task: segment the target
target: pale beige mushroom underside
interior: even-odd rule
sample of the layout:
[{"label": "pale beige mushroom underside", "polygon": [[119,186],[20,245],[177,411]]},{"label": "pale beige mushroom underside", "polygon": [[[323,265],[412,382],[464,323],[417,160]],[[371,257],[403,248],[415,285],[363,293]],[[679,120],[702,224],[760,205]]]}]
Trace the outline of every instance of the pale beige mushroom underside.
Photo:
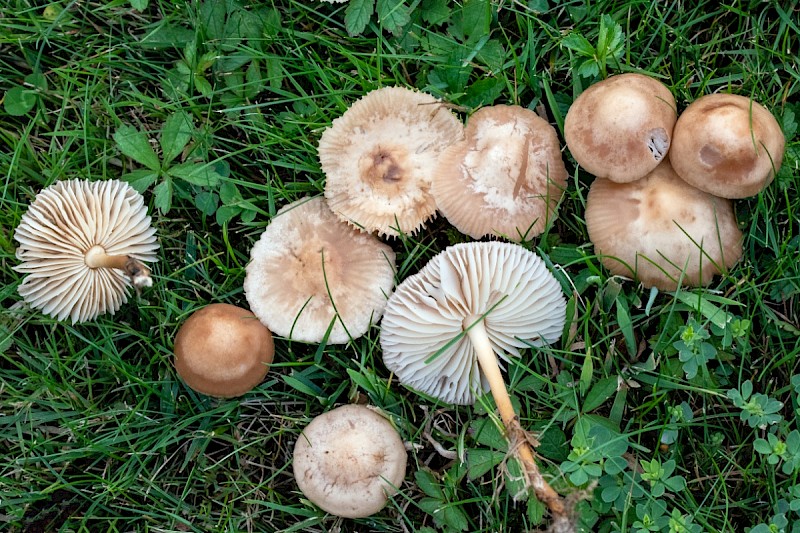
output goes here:
[{"label": "pale beige mushroom underside", "polygon": [[279,211],[251,250],[251,259],[246,268],[244,290],[251,310],[272,332],[285,337],[308,342],[320,342],[331,324],[328,343],[345,343],[364,334],[371,324],[379,321],[394,284],[395,255],[392,249],[372,235],[358,231],[336,217],[327,206],[323,198],[300,200],[286,206]]},{"label": "pale beige mushroom underside", "polygon": [[57,182],[40,192],[22,218],[13,237],[20,243],[15,256],[22,262],[13,269],[27,275],[19,288],[19,293],[32,307],[60,320],[70,318],[73,323],[91,320],[104,313],[114,313],[127,301],[130,281],[121,270],[88,267],[84,259],[86,252],[98,245],[110,255],[130,256],[141,261],[154,262],[159,245],[142,196],[126,183],[117,180],[89,181],[76,179]]},{"label": "pale beige mushroom underside", "polygon": [[343,220],[365,231],[391,236],[414,232],[436,213],[436,204],[431,193],[432,176],[440,153],[448,146],[463,137],[463,125],[455,115],[433,96],[401,87],[386,87],[369,93],[356,102],[323,133],[318,148],[320,163],[326,178],[325,195],[333,212]]}]

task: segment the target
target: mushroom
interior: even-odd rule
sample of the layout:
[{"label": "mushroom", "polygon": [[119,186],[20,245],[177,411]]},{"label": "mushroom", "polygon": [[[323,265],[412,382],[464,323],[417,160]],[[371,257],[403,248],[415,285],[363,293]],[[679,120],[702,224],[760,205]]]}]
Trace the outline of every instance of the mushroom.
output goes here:
[{"label": "mushroom", "polygon": [[372,323],[380,320],[388,295],[394,287],[395,255],[392,249],[372,235],[358,231],[339,219],[330,211],[322,198],[300,200],[283,207],[275,216],[251,251],[251,260],[246,269],[244,291],[251,309],[272,332],[283,337],[309,342],[321,342],[330,328],[327,342],[335,344],[345,343],[364,334]]},{"label": "mushroom", "polygon": [[267,373],[274,356],[274,344],[271,332],[250,311],[234,305],[223,303],[214,303],[192,313],[179,329],[174,340],[175,369],[187,385],[196,391],[212,396],[226,398],[243,395],[261,382]]},{"label": "mushroom", "polygon": [[645,75],[634,73],[627,73],[610,77],[591,86],[578,96],[569,109],[564,124],[564,133],[567,146],[578,164],[597,177],[607,178],[615,182],[624,183],[639,179],[654,169],[666,156],[670,147],[673,128],[677,119],[676,102],[670,90],[660,81]]},{"label": "mushroom", "polygon": [[477,240],[488,234],[505,237],[514,241],[529,240],[543,232],[547,223],[555,217],[555,210],[566,186],[567,173],[561,157],[559,141],[554,128],[532,111],[519,106],[497,105],[480,109],[470,117],[465,130],[465,140],[454,143],[444,150],[438,164],[433,183],[433,194],[440,212],[460,231]]},{"label": "mushroom", "polygon": [[710,94],[695,100],[681,114],[675,126],[670,160],[676,173],[688,183],[699,189],[724,198],[743,198],[756,195],[770,183],[780,168],[784,153],[785,139],[780,126],[774,116],[762,105],[744,96],[731,94]]},{"label": "mushroom", "polygon": [[340,218],[365,231],[392,236],[414,232],[436,213],[436,204],[430,191],[433,172],[440,153],[449,145],[463,137],[463,126],[459,119],[433,96],[401,87],[387,87],[370,92],[354,104],[322,134],[318,150],[321,167],[326,177],[325,194],[331,208]]},{"label": "mushroom", "polygon": [[389,497],[396,493],[405,476],[407,454],[403,442],[397,432],[389,421],[369,408],[358,405],[345,405],[318,416],[311,421],[303,430],[295,445],[293,459],[293,473],[299,488],[308,499],[326,512],[345,518],[361,518],[377,513],[386,505]]},{"label": "mushroom", "polygon": [[642,282],[644,286],[673,291],[681,284],[691,286],[708,285],[714,276],[732,267],[740,258],[742,251],[742,234],[737,225],[731,201],[719,198],[695,188],[680,179],[666,160],[644,178],[633,183],[621,184],[598,178],[592,183],[588,196],[585,215],[589,236],[603,264],[614,274],[632,277]]},{"label": "mushroom", "polygon": [[516,244],[493,241],[459,244],[449,247],[429,261],[419,272],[403,281],[389,299],[381,327],[381,343],[385,365],[406,385],[449,403],[469,404],[474,402],[478,393],[489,388],[494,397],[511,446],[523,464],[527,480],[539,499],[547,504],[555,516],[565,517],[564,502],[539,473],[526,433],[521,428],[503,380],[498,357],[507,361],[510,356],[519,357],[521,349],[552,343],[560,338],[565,323],[566,305],[559,283],[537,255]]},{"label": "mushroom", "polygon": [[15,256],[22,262],[13,269],[28,275],[17,289],[23,299],[36,309],[59,320],[70,318],[73,324],[91,320],[104,313],[114,314],[128,299],[128,291],[131,283],[137,292],[152,285],[150,271],[142,262],[154,262],[159,247],[142,196],[126,183],[117,180],[91,181],[75,179],[56,182],[39,193],[21,219],[13,237],[20,243]]}]

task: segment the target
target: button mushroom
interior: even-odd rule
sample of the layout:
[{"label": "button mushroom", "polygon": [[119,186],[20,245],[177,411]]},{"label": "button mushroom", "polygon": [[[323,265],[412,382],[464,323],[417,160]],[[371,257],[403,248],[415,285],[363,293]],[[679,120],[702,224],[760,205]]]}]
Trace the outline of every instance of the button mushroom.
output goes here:
[{"label": "button mushroom", "polygon": [[240,307],[223,303],[214,303],[194,312],[178,330],[174,342],[175,366],[178,373],[189,387],[204,394],[224,398],[239,396],[251,390],[263,380],[274,357],[274,345],[271,332],[249,311]]},{"label": "button mushroom", "polygon": [[322,134],[318,150],[321,167],[326,177],[325,194],[330,207],[340,218],[365,231],[392,236],[417,231],[436,211],[436,204],[430,192],[433,171],[442,149],[463,137],[463,126],[459,119],[431,95],[400,87],[387,87],[370,92],[355,103]]},{"label": "button mushroom", "polygon": [[566,186],[567,173],[561,157],[560,145],[554,128],[534,112],[519,106],[496,105],[480,109],[470,117],[465,130],[465,139],[450,146],[443,152],[436,170],[432,190],[440,211],[459,231],[477,239],[489,234],[505,237],[513,241],[529,240],[543,232],[547,223],[555,217],[555,210]]},{"label": "button mushroom", "polygon": [[680,284],[691,286],[708,285],[714,276],[732,267],[742,254],[742,234],[737,226],[731,201],[719,198],[690,186],[677,176],[667,160],[645,177],[635,182],[620,184],[604,179],[596,179],[592,184],[588,195],[585,215],[589,236],[601,261],[612,273],[638,279],[646,287],[656,287],[662,290],[675,290]]},{"label": "button mushroom", "polygon": [[27,275],[18,289],[21,296],[34,308],[59,320],[70,318],[73,323],[91,320],[104,313],[114,314],[127,300],[131,284],[137,291],[152,284],[149,269],[142,262],[154,262],[159,247],[142,196],[126,183],[116,180],[93,181],[75,179],[56,182],[39,193],[21,219],[13,237],[20,243],[15,256],[22,262],[13,269]]},{"label": "button mushroom", "polygon": [[325,511],[334,515],[349,518],[367,517],[380,511],[386,504],[390,496],[396,493],[405,476],[407,454],[402,440],[389,421],[369,408],[357,405],[345,405],[318,416],[305,427],[296,442],[293,458],[293,473],[299,488],[308,499]]},{"label": "button mushroom", "polygon": [[283,337],[309,342],[321,342],[331,327],[327,342],[335,344],[347,342],[364,334],[372,323],[380,320],[388,295],[394,287],[395,254],[392,249],[372,235],[358,231],[336,217],[321,198],[300,200],[281,208],[251,250],[251,259],[246,268],[244,291],[251,309],[272,332]]},{"label": "button mushroom", "polygon": [[744,96],[729,94],[710,94],[695,100],[681,114],[675,126],[670,161],[676,173],[688,183],[699,189],[724,198],[743,198],[755,195],[769,185],[780,168],[784,153],[785,139],[780,126],[772,114],[760,104]]},{"label": "button mushroom", "polygon": [[591,174],[622,183],[638,180],[651,171],[666,157],[671,144],[672,132],[677,119],[676,102],[670,90],[658,80],[641,74],[627,73],[610,77],[589,87],[574,101],[565,118],[564,133],[567,146],[577,162]]},{"label": "button mushroom", "polygon": [[459,244],[449,247],[429,261],[419,272],[403,281],[389,299],[381,327],[381,345],[385,364],[404,384],[449,403],[464,404],[473,403],[478,393],[488,388],[494,397],[509,440],[525,468],[527,480],[539,499],[547,504],[556,517],[565,517],[564,502],[541,476],[524,432],[521,428],[503,380],[498,359],[520,356],[520,350],[551,343],[559,339],[565,323],[566,303],[559,284],[537,255],[516,244],[495,241]]}]

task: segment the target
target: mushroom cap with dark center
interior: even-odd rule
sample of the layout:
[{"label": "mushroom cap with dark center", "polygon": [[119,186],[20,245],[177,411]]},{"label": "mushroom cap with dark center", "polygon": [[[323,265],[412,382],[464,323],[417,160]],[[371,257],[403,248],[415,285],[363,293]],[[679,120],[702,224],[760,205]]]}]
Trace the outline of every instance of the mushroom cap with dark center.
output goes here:
[{"label": "mushroom cap with dark center", "polygon": [[372,235],[360,232],[339,219],[330,211],[322,198],[300,200],[284,207],[275,216],[251,251],[251,260],[246,269],[244,291],[251,309],[272,332],[283,337],[310,342],[321,342],[332,321],[334,323],[327,341],[331,343],[345,343],[364,334],[371,324],[379,320],[394,285],[395,254],[391,248]]},{"label": "mushroom cap with dark center", "polygon": [[610,77],[589,87],[574,101],[565,118],[564,133],[567,146],[577,162],[591,174],[622,183],[639,179],[655,168],[666,156],[670,148],[673,128],[677,120],[676,102],[670,90],[658,80],[641,74],[627,73]]},{"label": "mushroom cap with dark center", "polygon": [[298,438],[294,449],[293,462],[294,475],[299,488],[308,499],[327,512],[341,517],[356,518],[369,516],[381,510],[403,481],[406,468],[407,454],[402,440],[389,421],[369,408],[358,405],[345,405],[318,416],[309,423]]},{"label": "mushroom cap with dark center", "polygon": [[440,159],[433,182],[433,193],[440,211],[459,231],[477,239],[489,234],[505,237],[514,241],[529,240],[543,232],[547,223],[555,217],[555,210],[566,186],[567,173],[561,157],[560,146],[555,129],[532,111],[519,106],[498,105],[481,108],[470,117],[465,130],[465,139],[446,148]]},{"label": "mushroom cap with dark center", "polygon": [[73,323],[91,320],[104,313],[114,314],[127,300],[132,280],[119,268],[90,268],[89,256],[97,252],[149,262],[156,261],[159,246],[143,197],[126,183],[118,180],[91,181],[74,179],[56,182],[39,193],[23,216],[13,236],[20,243],[15,256],[22,262],[13,269],[27,275],[18,288],[20,295],[34,308],[59,320],[70,318]]},{"label": "mushroom cap with dark center", "polygon": [[194,312],[180,327],[174,341],[175,366],[178,373],[188,386],[197,391],[212,396],[225,398],[239,396],[249,391],[263,380],[274,357],[274,345],[271,332],[248,310],[226,303],[214,303]]},{"label": "mushroom cap with dark center", "polygon": [[697,188],[723,198],[742,198],[756,195],[772,181],[782,162],[785,144],[785,139],[780,126],[774,116],[762,105],[743,96],[730,94],[710,94],[695,100],[681,114],[675,126],[670,161],[677,174],[684,180]]},{"label": "mushroom cap with dark center", "polygon": [[389,299],[381,327],[381,342],[384,363],[404,384],[449,403],[470,404],[489,387],[479,368],[474,348],[465,331],[471,324],[485,315],[484,323],[493,351],[503,359],[520,355],[520,349],[552,343],[560,337],[566,318],[566,304],[560,285],[537,255],[516,244],[494,241],[459,244],[449,247],[433,258],[416,274],[403,281]]},{"label": "mushroom cap with dark center", "polygon": [[612,273],[638,279],[647,287],[656,287],[662,290],[675,290],[680,279],[683,285],[692,286],[708,285],[715,275],[732,267],[740,258],[742,251],[742,234],[737,225],[731,201],[719,198],[697,189],[683,181],[675,174],[668,161],[664,161],[647,176],[635,182],[620,184],[598,178],[592,183],[588,196],[585,215],[589,236],[601,261]]},{"label": "mushroom cap with dark center", "polygon": [[413,233],[436,213],[436,205],[430,190],[434,168],[442,149],[463,137],[463,125],[455,115],[433,96],[401,87],[387,87],[372,91],[356,102],[322,134],[318,150],[321,167],[326,176],[325,195],[332,211],[343,220],[365,231],[394,236],[400,233]]}]

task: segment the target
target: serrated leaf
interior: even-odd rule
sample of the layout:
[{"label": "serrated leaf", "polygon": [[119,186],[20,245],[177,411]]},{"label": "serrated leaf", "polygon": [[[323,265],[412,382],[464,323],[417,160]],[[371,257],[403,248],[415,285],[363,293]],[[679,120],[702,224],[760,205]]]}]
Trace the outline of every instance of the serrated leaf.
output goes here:
[{"label": "serrated leaf", "polygon": [[184,163],[169,168],[167,172],[172,176],[182,179],[194,185],[209,187],[216,187],[222,177],[214,170],[212,165],[204,163]]},{"label": "serrated leaf", "polygon": [[22,116],[31,111],[37,102],[38,96],[35,91],[21,87],[15,87],[5,92],[3,104],[5,110],[9,115],[16,116]]},{"label": "serrated leaf", "polygon": [[502,451],[481,448],[467,450],[467,467],[468,477],[473,480],[484,475],[491,470],[502,461],[506,454]]},{"label": "serrated leaf", "polygon": [[377,0],[376,7],[378,18],[384,28],[394,34],[397,34],[404,26],[410,22],[410,16],[403,0]]},{"label": "serrated leaf", "polygon": [[430,472],[426,470],[417,470],[415,473],[415,480],[417,485],[422,492],[428,496],[435,499],[440,500],[444,499],[444,494],[435,476]]},{"label": "serrated leaf", "polygon": [[505,49],[499,41],[495,39],[489,39],[481,48],[476,55],[476,59],[486,65],[493,72],[498,72],[503,68],[503,64],[505,57]]},{"label": "serrated leaf", "polygon": [[351,36],[357,36],[362,34],[374,12],[375,4],[375,0],[351,0],[345,11],[345,26],[347,33]]},{"label": "serrated leaf", "polygon": [[536,452],[550,460],[557,462],[561,462],[567,459],[569,453],[569,449],[566,445],[567,440],[564,431],[555,426],[551,426],[545,431],[537,436],[540,445],[536,447]]},{"label": "serrated leaf", "polygon": [[159,174],[149,169],[137,169],[122,176],[121,179],[126,182],[135,190],[141,194],[155,182]]},{"label": "serrated leaf", "polygon": [[450,4],[449,0],[423,0],[420,9],[422,19],[431,25],[439,25],[445,22],[450,18],[451,12]]},{"label": "serrated leaf", "polygon": [[596,77],[600,71],[598,63],[593,59],[587,59],[580,63],[576,70],[579,75],[583,77],[590,78]]},{"label": "serrated leaf", "polygon": [[172,200],[172,182],[168,179],[164,180],[153,188],[154,202],[154,206],[163,214],[168,213],[171,208]]},{"label": "serrated leaf", "polygon": [[452,30],[461,35],[464,42],[473,42],[477,39],[483,38],[489,34],[492,16],[492,4],[487,0],[465,0],[460,13],[455,18],[455,22]]},{"label": "serrated leaf", "polygon": [[583,56],[593,58],[595,54],[595,49],[587,39],[582,34],[575,32],[573,32],[563,38],[561,42],[563,46]]},{"label": "serrated leaf", "polygon": [[154,171],[160,170],[160,163],[158,157],[150,144],[148,135],[129,125],[122,125],[116,131],[113,136],[114,140],[122,153],[137,162]]},{"label": "serrated leaf", "polygon": [[160,137],[160,141],[164,165],[171,163],[181,152],[186,146],[191,139],[194,132],[194,126],[191,118],[187,112],[183,111],[178,111],[169,116],[164,123]]}]

